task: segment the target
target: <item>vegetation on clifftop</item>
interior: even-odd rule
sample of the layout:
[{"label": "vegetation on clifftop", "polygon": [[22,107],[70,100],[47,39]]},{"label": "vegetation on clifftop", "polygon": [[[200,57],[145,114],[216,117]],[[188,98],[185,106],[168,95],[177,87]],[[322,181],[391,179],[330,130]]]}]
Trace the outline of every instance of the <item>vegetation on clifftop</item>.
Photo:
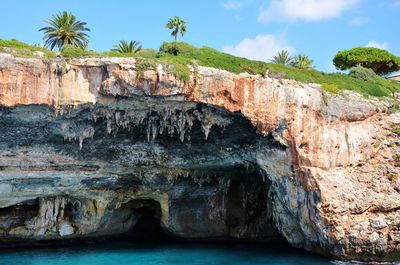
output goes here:
[{"label": "vegetation on clifftop", "polygon": [[386,75],[400,70],[400,58],[388,52],[388,51],[372,47],[357,47],[352,49],[343,51],[339,51],[333,60],[334,64],[338,69],[343,70],[347,70],[353,67],[360,66],[373,70],[376,74],[381,75]]},{"label": "vegetation on clifftop", "polygon": [[87,22],[78,21],[77,19],[71,12],[63,11],[56,14],[50,19],[45,21],[47,26],[40,29],[45,34],[43,38],[44,46],[50,48],[51,51],[55,48],[61,49],[65,45],[70,45],[75,47],[79,47],[83,48],[88,46],[89,41],[89,37],[87,33],[90,29],[86,27]]},{"label": "vegetation on clifftop", "polygon": [[[272,77],[290,79],[308,83],[317,83],[322,84],[323,89],[332,93],[337,93],[341,90],[350,90],[358,92],[364,95],[381,96],[391,96],[393,92],[400,92],[400,83],[383,78],[370,71],[367,73],[359,73],[365,71],[358,69],[352,70],[350,75],[341,73],[324,73],[313,69],[307,70],[284,65],[250,60],[229,55],[208,47],[197,48],[187,43],[181,42],[166,42],[161,45],[159,53],[152,49],[143,49],[135,53],[121,53],[113,51],[103,52],[90,51],[84,48],[79,48],[71,46],[67,46],[62,49],[60,55],[67,58],[88,57],[133,57],[139,59],[140,68],[147,69],[151,69],[160,63],[164,65],[167,71],[173,74],[183,81],[187,81],[190,75],[189,66],[192,65],[211,67],[236,73],[243,73],[267,75]],[[32,56],[35,51],[42,51],[46,57],[55,57],[56,53],[39,46],[30,45],[14,40],[0,40],[0,51],[5,48],[9,48],[13,50],[15,55],[27,57]]]},{"label": "vegetation on clifftop", "polygon": [[252,74],[258,74],[265,75],[267,72],[269,76],[280,78],[292,79],[303,82],[310,83],[317,83],[322,84],[322,88],[327,91],[335,94],[341,90],[350,90],[358,92],[364,95],[381,96],[391,96],[393,92],[400,91],[400,83],[386,79],[374,74],[374,80],[366,80],[362,78],[356,77],[341,73],[326,73],[320,72],[314,69],[299,69],[295,67],[278,64],[255,61],[237,57],[223,53],[208,47],[197,48],[186,43],[180,42],[176,43],[163,43],[160,49],[159,58],[168,58],[171,62],[184,63],[189,64],[194,61],[199,65],[225,70],[235,73],[241,73],[246,72]]},{"label": "vegetation on clifftop", "polygon": [[112,51],[123,54],[126,53],[135,53],[139,52],[142,48],[142,47],[138,41],[128,41],[122,40],[116,45],[114,45],[114,48],[110,51]]},{"label": "vegetation on clifftop", "polygon": [[5,52],[5,51],[9,50],[15,55],[21,57],[32,57],[34,54],[34,52],[42,52],[46,57],[51,58],[55,57],[56,53],[38,45],[30,45],[19,41],[15,39],[7,40],[0,39],[0,52]]},{"label": "vegetation on clifftop", "polygon": [[[307,55],[302,54],[292,57],[288,51],[282,51],[275,56],[271,63],[260,61],[255,61],[230,55],[205,46],[200,48],[196,47],[184,42],[177,42],[178,35],[184,36],[187,30],[186,22],[177,16],[171,18],[165,26],[172,31],[170,35],[174,37],[174,42],[164,42],[158,52],[153,49],[143,49],[139,41],[121,41],[107,52],[98,52],[88,49],[89,37],[86,32],[91,31],[86,26],[86,22],[79,21],[71,12],[63,11],[55,15],[49,20],[45,21],[47,25],[39,30],[44,32],[44,45],[30,45],[14,40],[0,40],[0,52],[5,51],[16,56],[29,57],[34,56],[51,58],[56,57],[71,58],[94,57],[132,57],[137,59],[136,68],[140,74],[149,69],[153,69],[161,63],[166,71],[182,81],[187,82],[190,77],[190,65],[195,71],[199,65],[228,71],[236,74],[243,73],[295,80],[306,83],[316,83],[321,84],[323,90],[333,93],[337,93],[342,90],[350,90],[358,92],[364,95],[381,96],[391,96],[396,92],[400,92],[400,83],[383,78],[380,76],[400,69],[400,59],[386,51],[373,48],[355,48],[348,51],[340,51],[334,59],[335,66],[343,70],[351,69],[349,74],[337,73],[326,74],[313,69],[313,62]],[[58,47],[59,53],[50,51]]]}]

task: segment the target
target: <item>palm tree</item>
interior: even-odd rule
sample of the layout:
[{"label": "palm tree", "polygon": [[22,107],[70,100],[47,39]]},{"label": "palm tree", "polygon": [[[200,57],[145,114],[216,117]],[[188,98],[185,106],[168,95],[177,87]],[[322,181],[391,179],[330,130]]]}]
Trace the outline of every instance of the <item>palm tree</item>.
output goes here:
[{"label": "palm tree", "polygon": [[43,36],[44,45],[52,50],[56,47],[59,49],[61,49],[63,45],[71,45],[77,47],[83,47],[87,46],[89,36],[84,32],[90,31],[90,29],[86,27],[86,22],[77,21],[75,16],[70,12],[64,11],[52,16],[52,19],[44,21],[50,26],[41,28],[39,31],[43,31],[45,35]]},{"label": "palm tree", "polygon": [[291,63],[291,65],[297,68],[302,69],[312,69],[313,67],[313,60],[310,59],[307,55],[303,54],[300,54],[296,56]]},{"label": "palm tree", "polygon": [[180,31],[182,37],[182,39],[186,32],[186,22],[182,20],[177,16],[176,16],[172,18],[171,18],[166,25],[167,28],[173,30],[171,34],[171,36],[174,36],[175,40],[176,41],[177,41],[177,37]]},{"label": "palm tree", "polygon": [[287,50],[283,50],[279,52],[278,51],[277,55],[273,56],[273,60],[270,61],[277,64],[288,65],[292,62],[292,58],[290,54]]},{"label": "palm tree", "polygon": [[112,46],[115,47],[111,50],[120,53],[136,53],[142,49],[142,47],[138,41],[130,41],[130,42],[123,40],[122,39],[119,43],[119,44]]}]

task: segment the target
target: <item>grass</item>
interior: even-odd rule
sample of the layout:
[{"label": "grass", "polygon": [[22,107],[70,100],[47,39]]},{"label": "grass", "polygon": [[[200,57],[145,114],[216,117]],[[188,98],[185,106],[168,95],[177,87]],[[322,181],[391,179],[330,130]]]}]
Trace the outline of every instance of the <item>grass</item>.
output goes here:
[{"label": "grass", "polygon": [[[340,73],[325,73],[314,70],[303,70],[292,67],[258,61],[254,61],[227,54],[208,47],[198,48],[183,42],[175,43],[163,43],[158,53],[152,49],[145,49],[135,54],[122,54],[110,51],[106,52],[100,52],[90,51],[72,47],[65,47],[61,52],[62,56],[68,58],[93,57],[129,57],[138,58],[138,69],[142,72],[147,69],[154,69],[157,64],[163,64],[166,71],[174,75],[179,79],[183,81],[188,81],[190,76],[190,71],[188,66],[192,64],[220,69],[235,73],[244,73],[266,75],[279,78],[291,79],[307,83],[316,83],[321,84],[323,90],[332,93],[338,93],[342,90],[349,90],[358,92],[366,96],[370,95],[379,97],[386,96],[392,96],[392,92],[400,92],[400,83],[377,76],[375,80],[367,80]],[[0,40],[0,50],[6,48],[11,48],[16,56],[28,57],[33,55],[34,51],[40,51],[50,58],[55,57],[57,53],[38,46],[25,44],[16,40]]]},{"label": "grass", "polygon": [[[260,74],[264,75],[269,66],[264,62],[254,61],[243,58],[238,57],[223,53],[211,48],[207,47],[197,48],[189,44],[181,42],[175,43],[165,43],[161,46],[159,55],[161,59],[166,57],[173,61],[189,64],[194,60],[198,63],[198,65],[216,68],[219,69],[226,70],[233,73],[240,73],[247,72],[250,74]],[[177,46],[178,54],[177,56],[171,55],[168,51],[168,46],[175,45]]]},{"label": "grass", "polygon": [[100,54],[94,51],[84,49],[75,47],[70,45],[64,45],[61,50],[61,55],[66,58],[72,58],[91,57],[98,57]]},{"label": "grass", "polygon": [[33,45],[30,45],[19,41],[15,39],[7,40],[0,39],[0,51],[4,50],[8,48],[12,49],[14,53],[14,55],[21,57],[31,57],[35,54],[33,53],[37,51],[43,52],[46,57],[51,58],[55,57],[56,53],[45,48]]},{"label": "grass", "polygon": [[[208,47],[197,48],[186,43],[178,42],[174,51],[178,51],[177,57],[168,53],[168,46],[171,43],[164,43],[160,49],[160,58],[167,58],[172,62],[183,64],[190,64],[194,59],[198,65],[217,68],[235,73],[240,73],[247,72],[251,74],[259,74],[264,75],[267,71],[269,76],[295,80],[307,83],[316,83],[321,84],[324,90],[333,93],[337,93],[343,90],[350,90],[358,92],[364,95],[368,95],[380,97],[385,96],[392,96],[392,92],[400,91],[400,83],[377,76],[377,80],[365,80],[353,77],[346,74],[338,73],[325,73],[314,70],[303,70],[288,66],[257,61],[250,60],[233,56],[228,54],[223,53]],[[167,46],[167,51],[162,50]]]}]

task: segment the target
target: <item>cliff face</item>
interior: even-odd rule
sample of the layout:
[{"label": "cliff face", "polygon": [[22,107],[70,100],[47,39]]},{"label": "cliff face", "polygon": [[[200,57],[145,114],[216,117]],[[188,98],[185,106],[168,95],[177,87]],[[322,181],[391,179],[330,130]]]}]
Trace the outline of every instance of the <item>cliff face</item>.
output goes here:
[{"label": "cliff face", "polygon": [[138,226],[152,232],[159,224],[165,233],[186,238],[235,238],[243,240],[274,240],[283,235],[292,245],[316,252],[346,258],[374,259],[398,257],[400,252],[400,205],[399,136],[391,131],[400,124],[400,114],[386,115],[384,103],[367,99],[350,92],[344,97],[323,93],[318,85],[244,74],[236,75],[223,71],[201,67],[193,68],[190,82],[183,83],[165,71],[161,65],[155,70],[142,70],[134,59],[80,59],[69,61],[13,58],[7,55],[0,55],[0,238],[4,241],[16,240],[77,238],[121,234],[137,235]]}]

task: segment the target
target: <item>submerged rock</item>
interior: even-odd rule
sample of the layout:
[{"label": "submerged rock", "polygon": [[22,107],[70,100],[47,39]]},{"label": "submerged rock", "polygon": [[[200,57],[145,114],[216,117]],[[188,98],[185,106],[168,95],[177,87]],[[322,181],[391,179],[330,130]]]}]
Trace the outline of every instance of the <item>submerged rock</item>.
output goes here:
[{"label": "submerged rock", "polygon": [[5,242],[19,240],[49,240],[117,235],[140,237],[139,231],[146,234],[160,230],[169,235],[193,239],[205,238],[262,241],[278,240],[282,236],[295,247],[342,258],[371,260],[390,259],[400,256],[400,200],[397,182],[399,175],[399,136],[390,129],[400,122],[400,114],[386,114],[388,103],[362,97],[355,93],[346,93],[341,96],[322,92],[319,85],[244,74],[237,75],[216,69],[197,67],[186,84],[158,67],[139,73],[135,66],[135,59],[100,58],[76,59],[72,61],[17,58],[0,55],[0,240]]}]

